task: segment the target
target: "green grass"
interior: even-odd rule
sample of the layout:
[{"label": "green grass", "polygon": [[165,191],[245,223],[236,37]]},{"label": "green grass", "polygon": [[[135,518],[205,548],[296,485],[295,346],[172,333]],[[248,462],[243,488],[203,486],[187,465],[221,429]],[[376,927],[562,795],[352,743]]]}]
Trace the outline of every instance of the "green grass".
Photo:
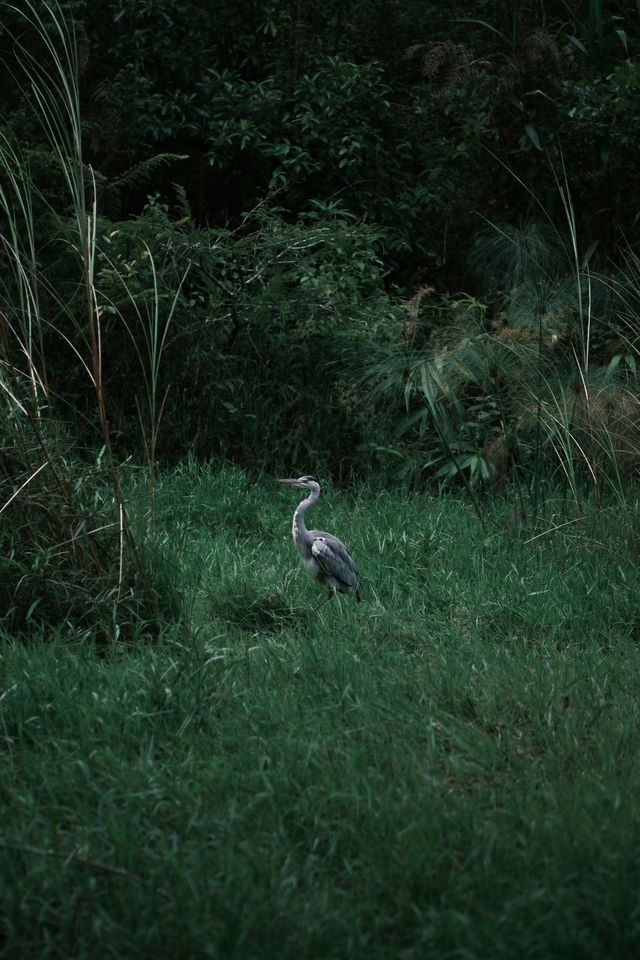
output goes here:
[{"label": "green grass", "polygon": [[[509,504],[497,505],[484,526],[465,502],[405,494],[324,490],[312,522],[343,537],[357,554],[365,588],[364,603],[329,604],[302,569],[290,543],[290,519],[298,496],[229,468],[216,472],[191,465],[159,479],[156,496],[157,528],[148,553],[181,609],[181,621],[148,627],[135,644],[102,647],[70,630],[29,644],[4,643],[0,668],[2,958],[176,957],[272,958],[632,958],[640,946],[640,680],[637,510],[601,511],[526,543],[546,527],[507,533]],[[548,504],[547,531],[560,521]]]}]

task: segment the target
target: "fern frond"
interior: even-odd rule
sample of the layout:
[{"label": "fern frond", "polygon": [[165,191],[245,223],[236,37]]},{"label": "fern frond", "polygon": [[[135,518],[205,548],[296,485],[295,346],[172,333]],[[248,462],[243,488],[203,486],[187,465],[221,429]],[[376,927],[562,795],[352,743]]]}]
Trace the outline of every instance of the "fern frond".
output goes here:
[{"label": "fern frond", "polygon": [[110,188],[117,190],[125,188],[135,188],[144,185],[158,168],[169,164],[177,160],[183,160],[188,158],[188,155],[165,152],[145,159],[134,165],[109,184]]},{"label": "fern frond", "polygon": [[539,27],[532,30],[524,39],[522,47],[524,60],[529,66],[542,68],[546,73],[556,76],[563,76],[563,62],[560,50],[555,40],[546,29]]},{"label": "fern frond", "polygon": [[193,223],[193,216],[185,187],[181,184],[177,183],[173,183],[172,185],[176,193],[176,204],[179,215],[179,224],[188,224]]}]

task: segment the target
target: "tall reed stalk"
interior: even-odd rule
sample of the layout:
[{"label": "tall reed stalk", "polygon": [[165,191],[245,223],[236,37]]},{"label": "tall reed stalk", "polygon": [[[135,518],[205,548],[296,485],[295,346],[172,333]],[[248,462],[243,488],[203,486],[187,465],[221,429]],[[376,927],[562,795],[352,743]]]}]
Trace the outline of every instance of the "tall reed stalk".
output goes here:
[{"label": "tall reed stalk", "polygon": [[152,288],[143,300],[134,294],[123,273],[103,249],[101,255],[122,286],[125,297],[129,304],[134,321],[129,321],[125,313],[114,305],[110,305],[118,314],[129,334],[133,348],[138,357],[144,388],[144,410],[140,398],[136,399],[142,435],[144,440],[148,471],[151,530],[155,528],[156,517],[155,500],[157,443],[168,387],[162,393],[160,377],[163,355],[167,346],[169,333],[182,288],[190,269],[190,263],[185,267],[170,297],[168,306],[164,309],[164,299],[160,288],[157,265],[153,253],[148,244],[144,242],[143,258],[149,263]]},{"label": "tall reed stalk", "polygon": [[[65,244],[71,258],[75,258],[84,307],[84,319],[78,319],[50,279],[44,280],[38,264],[41,243],[33,204],[45,205],[52,222],[62,225],[61,212],[39,191],[18,145],[3,138],[0,142],[0,209],[7,226],[0,239],[8,265],[0,310],[0,391],[4,399],[9,441],[0,463],[7,487],[11,489],[0,509],[22,512],[19,541],[35,544],[45,560],[33,561],[49,570],[41,584],[56,581],[55,562],[76,564],[59,581],[76,579],[85,612],[101,599],[109,603],[115,624],[128,562],[138,565],[136,546],[129,529],[127,513],[112,449],[103,379],[100,311],[95,283],[97,202],[95,179],[83,160],[79,83],[78,44],[73,18],[55,0],[37,5],[27,0],[22,5],[2,4],[5,10],[17,18],[21,28],[14,42],[13,71],[38,122],[52,162],[67,192],[62,200],[74,223],[72,241]],[[95,399],[101,453],[96,460],[106,462],[115,505],[115,518],[106,523],[88,516],[85,491],[89,482],[87,467],[78,461],[58,411],[65,399],[52,391],[47,372],[45,340],[68,346],[88,377]],[[114,528],[118,531],[114,570],[101,534]],[[71,336],[50,316],[52,309],[73,326]],[[44,513],[34,517],[33,506],[37,495]],[[45,474],[50,475],[52,486],[39,484]],[[63,228],[56,239],[64,250]],[[89,570],[94,579],[88,586]]]}]

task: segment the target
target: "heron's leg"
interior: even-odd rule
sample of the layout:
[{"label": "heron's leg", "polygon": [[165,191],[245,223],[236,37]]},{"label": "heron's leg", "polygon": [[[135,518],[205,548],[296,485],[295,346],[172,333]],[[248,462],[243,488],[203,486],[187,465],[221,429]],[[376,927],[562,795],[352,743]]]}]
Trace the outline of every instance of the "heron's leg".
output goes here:
[{"label": "heron's leg", "polygon": [[338,606],[339,611],[342,612],[342,604],[340,595],[336,587],[332,585],[331,591],[331,595],[330,599],[334,599]]},{"label": "heron's leg", "polygon": [[323,604],[330,601],[334,599],[338,599],[337,591],[335,587],[330,586],[328,595],[323,602]]}]

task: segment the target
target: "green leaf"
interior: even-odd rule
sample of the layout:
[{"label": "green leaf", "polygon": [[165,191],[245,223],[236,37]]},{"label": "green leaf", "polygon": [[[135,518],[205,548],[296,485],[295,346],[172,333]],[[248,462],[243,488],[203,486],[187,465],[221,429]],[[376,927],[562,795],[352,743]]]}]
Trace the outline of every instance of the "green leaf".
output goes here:
[{"label": "green leaf", "polygon": [[628,55],[629,50],[628,49],[628,43],[627,36],[626,32],[622,29],[616,29],[615,31],[620,40],[625,51]]},{"label": "green leaf", "polygon": [[609,376],[615,372],[620,363],[622,359],[622,354],[617,354],[612,357],[607,367],[607,375]]},{"label": "green leaf", "polygon": [[569,42],[573,44],[579,50],[586,55],[589,53],[583,43],[576,37],[570,34],[569,38]]},{"label": "green leaf", "polygon": [[538,134],[535,128],[532,124],[528,124],[525,126],[525,130],[529,138],[533,144],[535,148],[541,151],[542,149],[539,138]]}]

